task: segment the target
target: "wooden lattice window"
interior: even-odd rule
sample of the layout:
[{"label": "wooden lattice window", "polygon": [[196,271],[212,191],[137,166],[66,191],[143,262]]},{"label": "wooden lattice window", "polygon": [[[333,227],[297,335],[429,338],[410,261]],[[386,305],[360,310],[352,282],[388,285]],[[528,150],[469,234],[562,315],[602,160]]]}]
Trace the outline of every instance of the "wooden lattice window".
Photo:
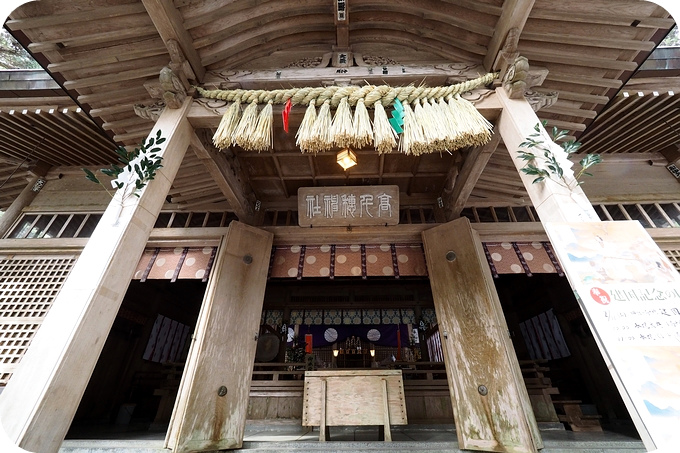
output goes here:
[{"label": "wooden lattice window", "polygon": [[12,239],[53,238],[90,238],[102,215],[98,213],[61,214],[57,213],[46,213],[38,214],[30,213],[22,216],[8,235],[7,237]]},{"label": "wooden lattice window", "polygon": [[676,269],[680,272],[680,250],[665,250],[664,252]]},{"label": "wooden lattice window", "polygon": [[73,266],[76,260],[75,255],[63,256],[0,256],[0,386],[6,385],[12,374],[31,342]]}]

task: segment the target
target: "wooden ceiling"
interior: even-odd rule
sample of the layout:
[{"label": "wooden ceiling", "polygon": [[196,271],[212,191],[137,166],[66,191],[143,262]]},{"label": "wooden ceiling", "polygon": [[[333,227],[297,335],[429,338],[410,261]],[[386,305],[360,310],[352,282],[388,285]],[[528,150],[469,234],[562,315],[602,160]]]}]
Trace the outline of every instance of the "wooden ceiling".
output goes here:
[{"label": "wooden ceiling", "polygon": [[[26,4],[12,13],[5,26],[29,49],[82,108],[119,144],[136,145],[147,135],[153,123],[134,114],[133,105],[155,103],[147,88],[157,81],[160,69],[172,62],[194,83],[201,84],[232,70],[273,72],[291,65],[305,66],[338,49],[352,51],[360,64],[379,66],[390,64],[407,68],[458,63],[477,64],[490,71],[511,28],[520,30],[518,52],[529,59],[531,66],[547,68],[548,76],[537,92],[559,92],[559,101],[538,113],[549,125],[567,129],[573,136],[609,142],[588,129],[602,109],[627,103],[615,96],[674,23],[666,11],[654,3],[636,0],[454,0],[413,2],[405,0],[345,0],[348,21],[336,21],[336,0],[217,1],[213,0],[43,0]],[[316,185],[398,184],[408,204],[430,203],[442,193],[452,168],[460,167],[468,152],[416,157],[393,154],[382,157],[369,150],[359,150],[360,165],[345,173],[334,162],[334,155],[304,156],[294,147],[294,139],[277,128],[274,153],[251,154],[236,148],[230,151],[257,198],[268,206],[292,209],[298,187]],[[198,156],[189,152],[170,193],[173,205],[186,209],[224,209],[229,204]],[[475,185],[469,203],[530,203],[515,170],[501,144]],[[111,144],[98,138],[88,151],[78,148],[67,150],[55,143],[49,156],[39,155],[39,159],[56,166],[104,164],[112,161]],[[1,151],[0,180],[29,152],[30,146],[23,150]],[[76,124],[87,119],[83,112],[62,114]],[[18,182],[9,196],[0,199],[0,209],[22,188]],[[18,121],[2,111],[1,123],[11,125]],[[616,130],[604,125],[597,130],[616,135]],[[642,143],[632,152],[653,151]],[[415,73],[409,82],[420,83],[423,78]],[[56,114],[44,121],[60,122]],[[288,86],[284,76],[279,86]],[[642,112],[640,105],[628,108]]]}]

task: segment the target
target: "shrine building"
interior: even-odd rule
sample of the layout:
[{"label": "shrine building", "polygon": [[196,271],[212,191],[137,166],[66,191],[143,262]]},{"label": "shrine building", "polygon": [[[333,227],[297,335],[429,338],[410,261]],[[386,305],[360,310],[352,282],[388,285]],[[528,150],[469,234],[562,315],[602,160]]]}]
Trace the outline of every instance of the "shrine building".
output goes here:
[{"label": "shrine building", "polygon": [[285,426],[314,438],[314,449],[331,448],[348,429],[376,429],[375,442],[395,442],[395,451],[428,447],[403,434],[420,426],[441,428],[448,449],[526,453],[588,444],[593,451],[651,451],[677,445],[680,412],[680,47],[659,45],[674,32],[675,18],[655,2],[635,0],[429,0],[420,2],[371,0],[235,1],[195,0],[38,0],[16,7],[3,26],[37,60],[42,70],[0,70],[0,443],[37,453],[73,452],[82,439],[130,439],[131,432],[156,439],[146,450],[179,453],[250,448],[249,427],[275,430]]}]

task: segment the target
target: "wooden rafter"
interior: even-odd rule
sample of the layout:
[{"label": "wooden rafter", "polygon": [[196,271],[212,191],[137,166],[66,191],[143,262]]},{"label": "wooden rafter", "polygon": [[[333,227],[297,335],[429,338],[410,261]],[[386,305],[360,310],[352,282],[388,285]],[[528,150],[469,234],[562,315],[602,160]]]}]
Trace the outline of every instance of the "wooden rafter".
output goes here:
[{"label": "wooden rafter", "polygon": [[80,11],[71,11],[64,13],[7,20],[6,25],[12,30],[21,30],[55,26],[56,25],[75,24],[102,19],[110,19],[144,12],[144,7],[136,3],[129,3],[131,4],[116,5],[91,9],[87,9]]},{"label": "wooden rafter", "polygon": [[503,4],[503,9],[495,28],[494,33],[488,46],[488,49],[483,62],[485,68],[490,71],[494,69],[497,57],[505,42],[507,35],[512,28],[517,29],[520,36],[536,0],[506,0]]},{"label": "wooden rafter", "polygon": [[[186,59],[190,65],[196,80],[201,82],[205,74],[205,69],[197,52],[193,44],[192,38],[184,27],[182,18],[179,12],[174,6],[172,2],[160,0],[142,0],[142,2],[170,53],[174,60]],[[183,54],[182,56],[174,55],[174,49],[169,42],[172,41],[177,43]],[[187,72],[185,69],[185,74],[189,79],[193,79]],[[183,61],[174,61],[175,64],[181,65]]]},{"label": "wooden rafter", "polygon": [[472,191],[475,187],[490,158],[497,148],[501,140],[500,133],[494,133],[490,142],[485,145],[476,147],[471,150],[465,160],[460,171],[455,179],[455,183],[451,192],[443,194],[445,208],[448,219],[458,218],[466,203]]},{"label": "wooden rafter", "polygon": [[215,149],[210,142],[210,137],[206,135],[204,131],[196,131],[191,138],[191,146],[197,156],[204,165],[238,217],[241,222],[250,223],[254,220],[254,209],[255,195],[248,189],[246,176],[229,161],[224,154]]},{"label": "wooden rafter", "polygon": [[[194,44],[198,50],[221,41],[246,30],[255,29],[265,24],[306,15],[318,15],[325,18],[329,21],[332,10],[328,4],[316,5],[304,4],[288,5],[283,1],[278,1],[273,4],[266,4],[261,6],[263,11],[260,15],[257,8],[236,12],[224,18],[218,18],[212,17],[213,21],[205,26],[210,30],[215,27],[215,32],[208,33],[195,39]],[[185,26],[190,30],[191,20],[185,22]]]}]

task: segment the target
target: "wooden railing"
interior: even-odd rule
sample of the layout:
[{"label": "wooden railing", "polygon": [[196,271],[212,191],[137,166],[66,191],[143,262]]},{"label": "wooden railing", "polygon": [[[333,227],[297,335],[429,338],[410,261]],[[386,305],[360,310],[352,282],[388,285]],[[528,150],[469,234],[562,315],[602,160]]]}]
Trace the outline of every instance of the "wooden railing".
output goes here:
[{"label": "wooden railing", "polygon": [[[302,396],[304,384],[305,363],[268,363],[255,363],[254,368],[250,394],[251,397],[279,397]],[[442,362],[393,362],[389,369],[401,369],[404,381],[404,388],[406,393],[412,395],[423,395],[448,394],[448,382],[446,376],[445,367]]]}]

